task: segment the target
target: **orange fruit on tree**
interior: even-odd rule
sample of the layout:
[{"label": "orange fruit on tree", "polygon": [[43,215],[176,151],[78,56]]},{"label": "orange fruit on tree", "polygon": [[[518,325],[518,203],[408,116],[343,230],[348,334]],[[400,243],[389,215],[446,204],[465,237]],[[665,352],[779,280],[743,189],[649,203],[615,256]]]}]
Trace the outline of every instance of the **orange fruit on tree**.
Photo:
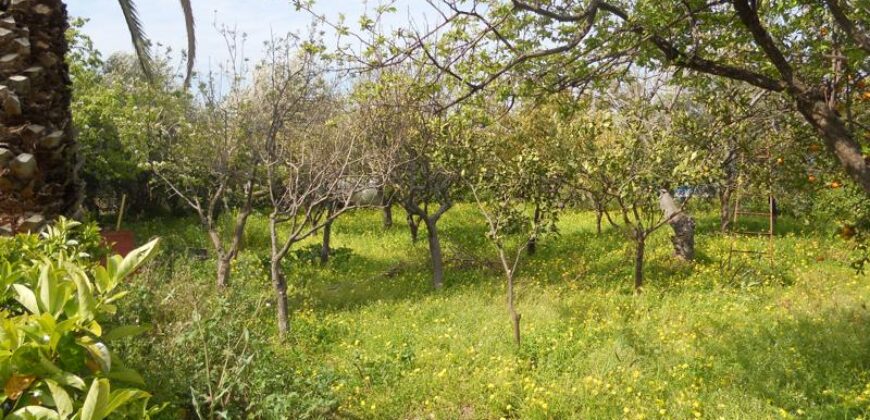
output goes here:
[{"label": "orange fruit on tree", "polygon": [[808,177],[808,181],[811,183],[815,182],[816,181],[816,177],[813,175],[809,175]]}]

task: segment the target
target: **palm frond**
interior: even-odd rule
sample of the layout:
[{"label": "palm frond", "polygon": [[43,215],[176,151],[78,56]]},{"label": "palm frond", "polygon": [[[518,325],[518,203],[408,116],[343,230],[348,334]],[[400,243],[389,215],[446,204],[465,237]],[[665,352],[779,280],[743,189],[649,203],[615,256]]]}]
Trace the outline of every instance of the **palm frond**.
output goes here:
[{"label": "palm frond", "polygon": [[131,35],[131,39],[142,69],[145,76],[149,81],[153,81],[153,57],[151,56],[150,43],[145,33],[138,15],[137,9],[133,0],[118,0]]},{"label": "palm frond", "polygon": [[183,10],[188,39],[187,60],[187,69],[184,81],[184,89],[188,88],[193,74],[196,55],[195,21],[194,20],[193,12],[190,0],[180,0],[181,6]]}]

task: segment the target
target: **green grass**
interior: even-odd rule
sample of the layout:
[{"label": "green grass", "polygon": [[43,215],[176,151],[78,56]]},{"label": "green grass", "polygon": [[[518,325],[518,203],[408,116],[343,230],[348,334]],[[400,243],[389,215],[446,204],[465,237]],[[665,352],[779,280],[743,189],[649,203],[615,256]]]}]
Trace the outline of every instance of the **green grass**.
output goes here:
[{"label": "green grass", "polygon": [[[191,220],[163,219],[137,223],[134,228],[141,237],[159,234],[167,238],[163,261],[140,276],[127,315],[156,325],[145,346],[128,345],[129,363],[140,367],[159,401],[171,402],[170,417],[189,407],[190,387],[204,389],[204,345],[197,344],[194,311],[211,320],[208,345],[230,344],[247,327],[257,339],[250,364],[234,361],[238,350],[228,351],[224,358],[242,367],[232,379],[239,383],[233,402],[253,416],[268,418],[296,417],[489,419],[494,418],[868,418],[870,406],[870,281],[851,270],[845,244],[785,218],[781,223],[774,261],[744,255],[727,265],[730,247],[765,248],[764,239],[737,239],[717,233],[715,217],[700,217],[697,241],[698,261],[692,265],[672,259],[667,230],[658,231],[648,246],[647,287],[642,295],[632,293],[632,244],[612,229],[597,237],[592,214],[574,212],[561,218],[560,234],[541,240],[538,254],[527,259],[519,274],[519,310],[522,314],[523,345],[514,346],[505,304],[504,283],[473,207],[462,204],[445,215],[442,232],[447,256],[446,289],[435,292],[430,285],[425,240],[413,245],[403,223],[386,232],[380,227],[380,213],[359,210],[335,224],[333,244],[354,250],[348,259],[324,267],[299,263],[287,265],[293,311],[290,337],[283,342],[276,341],[269,281],[261,260],[268,248],[264,218],[253,218],[231,289],[222,295],[213,289],[212,262],[191,260],[183,251],[188,247],[205,247],[204,237]],[[221,359],[220,349],[213,349],[211,358]]]}]

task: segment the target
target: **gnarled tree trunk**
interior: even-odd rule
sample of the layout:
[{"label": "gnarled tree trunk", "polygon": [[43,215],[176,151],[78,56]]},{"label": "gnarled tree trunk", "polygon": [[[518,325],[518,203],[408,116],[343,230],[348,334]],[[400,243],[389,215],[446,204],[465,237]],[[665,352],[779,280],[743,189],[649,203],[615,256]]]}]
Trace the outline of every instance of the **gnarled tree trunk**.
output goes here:
[{"label": "gnarled tree trunk", "polygon": [[81,206],[83,185],[78,176],[79,158],[73,131],[70,107],[71,94],[68,68],[63,59],[68,48],[64,33],[68,27],[66,7],[60,0],[0,2],[7,10],[0,11],[0,231],[11,233],[36,229],[46,221],[61,215],[75,215]]},{"label": "gnarled tree trunk", "polygon": [[675,232],[671,239],[673,244],[676,256],[684,260],[689,261],[693,260],[695,255],[694,244],[695,223],[694,219],[682,210],[676,203],[669,191],[663,189],[660,192],[660,206],[664,213],[664,217]]}]

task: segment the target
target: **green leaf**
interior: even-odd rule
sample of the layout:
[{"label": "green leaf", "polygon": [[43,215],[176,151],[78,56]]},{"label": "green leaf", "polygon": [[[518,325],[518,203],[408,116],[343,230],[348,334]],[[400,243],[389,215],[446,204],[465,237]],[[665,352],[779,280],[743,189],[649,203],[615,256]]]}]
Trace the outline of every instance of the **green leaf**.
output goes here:
[{"label": "green leaf", "polygon": [[116,285],[112,284],[111,277],[105,267],[99,266],[94,270],[93,274],[97,290],[101,293],[105,293],[107,291],[112,289]]},{"label": "green leaf", "polygon": [[79,420],[101,420],[104,418],[103,411],[108,405],[108,401],[110,392],[110,385],[108,380],[104,379],[95,379],[92,384],[87,395],[83,406],[79,412]]},{"label": "green leaf", "polygon": [[45,381],[49,388],[56,407],[59,414],[62,418],[66,418],[73,413],[74,408],[72,400],[66,390],[53,380],[47,379]]},{"label": "green leaf", "polygon": [[20,303],[30,312],[37,315],[41,313],[37,301],[36,297],[34,293],[31,289],[26,286],[18,284],[14,284],[13,287],[17,293],[16,300]]},{"label": "green leaf", "polygon": [[96,304],[90,282],[82,270],[75,267],[70,267],[70,275],[76,286],[77,291],[78,309],[78,313],[85,322],[94,318],[94,311]]},{"label": "green leaf", "polygon": [[12,413],[5,417],[5,420],[49,420],[47,419],[58,420],[62,418],[56,411],[40,406],[26,406]]},{"label": "green leaf", "polygon": [[113,329],[104,335],[104,340],[108,342],[117,339],[139,335],[149,330],[151,326],[145,325],[125,325]]},{"label": "green leaf", "polygon": [[134,370],[129,368],[123,367],[114,367],[106,376],[111,379],[116,380],[130,384],[140,386],[145,386],[144,378],[140,374]]},{"label": "green leaf", "polygon": [[132,400],[136,399],[149,398],[150,394],[140,390],[130,389],[123,389],[112,393],[110,400],[104,410],[103,415],[107,416],[125,404]]},{"label": "green leaf", "polygon": [[106,345],[100,342],[95,343],[91,344],[84,345],[84,346],[96,361],[99,363],[100,367],[103,372],[109,372],[111,369],[111,355]]},{"label": "green leaf", "polygon": [[55,277],[51,271],[51,264],[43,264],[40,269],[40,273],[37,287],[37,291],[39,294],[39,302],[42,308],[50,313],[54,314],[55,312],[54,308],[56,300],[57,288],[57,283]]},{"label": "green leaf", "polygon": [[159,238],[157,238],[143,246],[129,253],[120,263],[117,268],[117,270],[114,275],[116,283],[125,278],[134,271],[155,254],[159,243]]}]

